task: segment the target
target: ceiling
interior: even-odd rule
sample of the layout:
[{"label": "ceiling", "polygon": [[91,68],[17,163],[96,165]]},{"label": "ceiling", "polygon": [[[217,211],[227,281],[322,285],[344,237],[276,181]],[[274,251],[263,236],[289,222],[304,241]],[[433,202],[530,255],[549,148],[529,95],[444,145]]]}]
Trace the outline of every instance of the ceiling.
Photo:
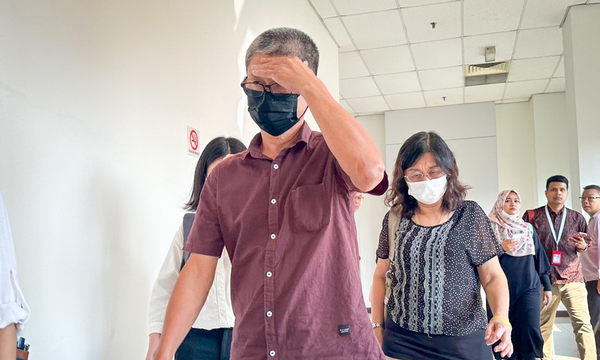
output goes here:
[{"label": "ceiling", "polygon": [[[339,47],[340,103],[353,115],[379,114],[392,110],[493,101],[500,103],[528,101],[532,94],[565,91],[562,30],[560,26],[569,6],[595,2],[599,0],[357,0],[308,0]],[[485,63],[484,50],[486,46],[496,46],[496,61],[512,60],[506,83],[464,87],[464,65]]]}]

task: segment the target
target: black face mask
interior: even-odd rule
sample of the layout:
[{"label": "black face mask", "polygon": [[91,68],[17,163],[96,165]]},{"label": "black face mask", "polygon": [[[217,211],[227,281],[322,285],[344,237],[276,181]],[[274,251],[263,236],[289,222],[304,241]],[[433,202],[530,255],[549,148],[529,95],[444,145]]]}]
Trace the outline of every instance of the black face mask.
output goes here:
[{"label": "black face mask", "polygon": [[278,136],[284,133],[296,124],[300,120],[297,116],[297,100],[299,95],[295,94],[273,94],[269,92],[264,92],[263,96],[255,97],[248,96],[248,110],[255,123],[264,131],[273,136]]}]

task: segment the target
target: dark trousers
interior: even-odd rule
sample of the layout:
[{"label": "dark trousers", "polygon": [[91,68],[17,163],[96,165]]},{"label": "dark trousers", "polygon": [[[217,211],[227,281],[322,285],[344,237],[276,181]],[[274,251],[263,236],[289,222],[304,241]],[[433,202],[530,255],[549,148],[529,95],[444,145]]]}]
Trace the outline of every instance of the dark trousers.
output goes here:
[{"label": "dark trousers", "polygon": [[591,324],[593,328],[595,339],[596,346],[597,350],[597,359],[600,359],[600,295],[598,294],[597,287],[598,280],[586,282],[587,297],[588,305],[589,310],[591,319]]},{"label": "dark trousers", "polygon": [[192,328],[178,349],[175,355],[175,360],[229,360],[232,336],[232,328],[222,328],[210,330],[198,329]]}]

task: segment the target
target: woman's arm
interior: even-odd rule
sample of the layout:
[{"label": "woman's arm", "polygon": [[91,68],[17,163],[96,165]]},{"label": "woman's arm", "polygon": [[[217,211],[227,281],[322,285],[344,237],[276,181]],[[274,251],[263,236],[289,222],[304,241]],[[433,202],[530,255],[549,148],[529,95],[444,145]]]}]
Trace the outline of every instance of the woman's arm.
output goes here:
[{"label": "woman's arm", "polygon": [[154,353],[158,347],[168,304],[176,282],[179,275],[183,254],[183,227],[181,226],[175,235],[158,275],[152,290],[149,308],[149,343],[146,358],[146,360],[152,360]]},{"label": "woman's arm", "polygon": [[[386,291],[386,274],[389,268],[389,259],[382,259],[380,258],[377,263],[373,278],[371,310],[372,322],[375,323],[384,324],[384,303]],[[381,327],[374,328],[375,335],[380,344],[382,344],[383,328]]]},{"label": "woman's arm", "polygon": [[10,324],[4,328],[0,328],[0,360],[16,360],[16,351],[17,335],[16,337],[17,330],[15,324]]},{"label": "woman's arm", "polygon": [[501,353],[501,356],[511,356],[513,352],[513,346],[511,340],[511,327],[508,320],[509,300],[509,293],[507,279],[500,265],[497,257],[494,257],[477,268],[480,280],[486,294],[488,303],[492,312],[493,316],[487,327],[485,335],[486,342],[489,346],[500,340],[500,342],[493,350]]}]

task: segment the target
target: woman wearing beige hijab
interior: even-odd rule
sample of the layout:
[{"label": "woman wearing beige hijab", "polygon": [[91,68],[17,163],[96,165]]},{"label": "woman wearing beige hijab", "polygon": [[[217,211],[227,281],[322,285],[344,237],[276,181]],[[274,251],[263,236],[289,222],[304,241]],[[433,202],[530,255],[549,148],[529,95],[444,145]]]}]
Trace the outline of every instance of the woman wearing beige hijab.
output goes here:
[{"label": "woman wearing beige hijab", "polygon": [[549,279],[550,265],[537,234],[531,225],[523,221],[520,216],[521,201],[518,193],[514,190],[505,190],[500,193],[492,211],[489,216],[495,235],[505,252],[499,259],[508,281],[510,294],[509,320],[513,327],[511,337],[514,348],[514,352],[510,359],[531,360],[542,357],[543,340],[540,331],[540,285],[544,286],[544,306],[551,300],[551,284]]}]

